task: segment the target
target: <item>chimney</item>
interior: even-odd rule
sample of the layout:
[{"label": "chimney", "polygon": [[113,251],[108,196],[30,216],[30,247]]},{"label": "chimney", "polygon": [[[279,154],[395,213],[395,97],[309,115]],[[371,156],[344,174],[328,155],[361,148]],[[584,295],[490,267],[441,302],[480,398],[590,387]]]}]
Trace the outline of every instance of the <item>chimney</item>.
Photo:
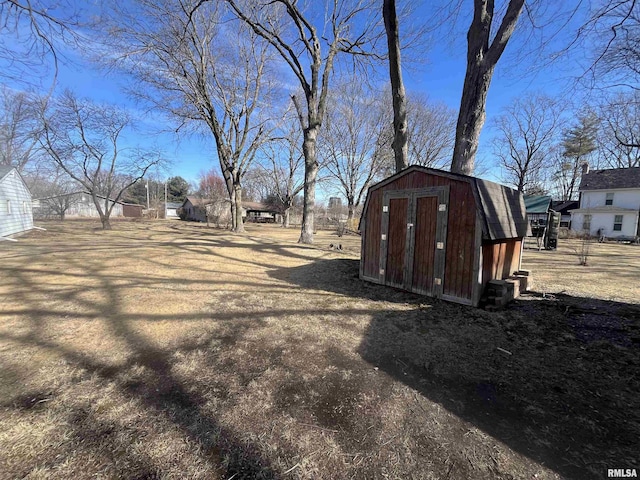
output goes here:
[{"label": "chimney", "polygon": [[589,166],[588,162],[584,162],[582,165],[582,175],[588,174],[589,172]]}]

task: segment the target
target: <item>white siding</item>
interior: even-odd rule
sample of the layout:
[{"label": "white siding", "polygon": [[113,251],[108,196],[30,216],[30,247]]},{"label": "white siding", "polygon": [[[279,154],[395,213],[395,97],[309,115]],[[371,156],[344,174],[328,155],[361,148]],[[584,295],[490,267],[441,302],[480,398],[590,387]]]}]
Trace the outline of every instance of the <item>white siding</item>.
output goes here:
[{"label": "white siding", "polygon": [[[75,193],[70,194],[71,198],[70,202],[71,204],[65,213],[65,218],[80,218],[84,217],[99,218],[99,214],[93,202],[91,195],[86,193]],[[56,197],[51,199],[41,199],[39,202],[40,206],[36,210],[36,218],[58,218],[55,207],[54,209],[50,204],[57,205],[60,200]],[[111,217],[123,217],[123,205],[120,203],[116,203],[112,210]],[[99,198],[100,204],[104,211],[105,198]],[[109,205],[114,204],[110,200]]]},{"label": "white siding", "polygon": [[[99,214],[93,202],[91,195],[87,194],[79,194],[80,197],[77,202],[72,205],[67,211],[65,217],[69,218],[86,217],[98,218]],[[111,217],[123,217],[123,208],[121,203],[116,203],[111,212]],[[99,198],[100,205],[104,212],[105,204],[105,198]],[[109,200],[109,207],[114,203]]]},{"label": "white siding", "polygon": [[612,206],[623,208],[627,208],[636,210],[640,210],[640,188],[636,189],[617,189],[590,191],[582,191],[581,196],[580,209],[599,207],[606,205],[606,197],[607,193],[613,193],[613,201]]},{"label": "white siding", "polygon": [[[32,202],[30,193],[19,174],[16,170],[12,170],[2,179],[0,179],[0,236],[5,236],[29,230],[33,228]],[[7,207],[10,203],[10,214]]]},{"label": "white siding", "polygon": [[[609,238],[624,237],[632,237],[636,235],[637,230],[638,216],[638,212],[596,212],[594,211],[590,213],[582,212],[577,212],[572,215],[571,225],[571,229],[577,232],[584,232],[583,227],[584,215],[591,214],[591,222],[589,234],[593,236],[597,236],[599,228],[603,230],[605,236]],[[613,230],[616,215],[623,215],[622,229],[618,231]]]}]

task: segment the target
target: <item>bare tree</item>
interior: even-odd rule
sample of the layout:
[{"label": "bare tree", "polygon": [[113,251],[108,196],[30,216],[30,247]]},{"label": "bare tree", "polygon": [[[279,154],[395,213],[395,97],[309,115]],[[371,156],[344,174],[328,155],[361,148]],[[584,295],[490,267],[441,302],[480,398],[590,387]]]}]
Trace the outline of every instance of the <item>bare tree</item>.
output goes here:
[{"label": "bare tree", "polygon": [[62,1],[54,3],[41,0],[1,0],[0,5],[0,57],[4,64],[0,76],[19,82],[30,82],[37,76],[41,67],[48,67],[51,61],[55,69],[50,94],[54,86],[60,57],[60,48],[61,44],[76,45],[80,37],[78,30],[82,24],[80,20],[81,14],[78,2]]},{"label": "bare tree", "polygon": [[550,153],[555,145],[560,111],[551,98],[539,94],[516,99],[510,106],[506,107],[501,115],[496,118],[494,123],[497,133],[493,141],[494,153],[499,160],[503,171],[503,181],[508,184],[523,192],[538,188],[545,182],[544,170],[550,166]]},{"label": "bare tree", "polygon": [[39,132],[37,108],[37,102],[33,97],[23,92],[16,92],[3,85],[0,89],[0,165],[7,165],[15,167],[18,171],[22,172],[35,155]]},{"label": "bare tree", "polygon": [[467,53],[467,65],[456,129],[456,138],[451,167],[451,171],[457,173],[472,174],[481,131],[486,117],[485,107],[488,90],[496,65],[513,33],[524,4],[524,0],[510,0],[499,24],[495,30],[498,18],[494,9],[494,0],[474,0],[474,16],[467,33],[468,48]]},{"label": "bare tree", "polygon": [[236,15],[252,28],[255,33],[265,39],[277,52],[293,73],[304,93],[304,104],[298,96],[293,96],[303,134],[302,148],[305,161],[305,177],[303,219],[299,243],[313,243],[315,196],[316,181],[319,167],[316,143],[325,117],[331,75],[337,58],[344,54],[363,59],[375,52],[375,44],[382,34],[375,12],[379,11],[374,0],[339,0],[302,3],[295,0],[253,0],[245,2],[238,0],[226,0]]},{"label": "bare tree", "polygon": [[640,166],[640,92],[634,91],[628,94],[620,93],[608,98],[599,108],[600,127],[598,138],[598,149],[602,159],[600,163],[609,168],[627,168]]},{"label": "bare tree", "polygon": [[607,0],[595,3],[589,19],[578,31],[578,39],[587,39],[589,48],[593,53],[593,61],[589,69],[595,82],[605,86],[618,85],[623,85],[636,89],[640,88],[639,82],[640,76],[640,6],[636,0]]},{"label": "bare tree", "polygon": [[267,46],[240,22],[225,17],[225,4],[192,0],[178,0],[159,3],[154,0],[138,0],[120,8],[114,13],[112,35],[117,40],[118,66],[134,76],[137,82],[146,85],[144,89],[136,88],[133,93],[154,107],[168,113],[180,122],[179,129],[188,124],[204,125],[214,139],[221,172],[226,182],[232,213],[232,230],[238,232],[244,231],[242,219],[242,179],[255,157],[257,150],[267,137],[266,118],[269,91],[266,67],[268,59]]},{"label": "bare tree", "polygon": [[401,63],[401,54],[398,21],[396,11],[396,4],[395,0],[383,0],[383,16],[387,40],[391,89],[392,93],[393,107],[393,112],[394,138],[392,144],[395,161],[395,171],[399,172],[407,167],[409,163],[408,156],[408,121],[406,92],[403,81]]},{"label": "bare tree", "polygon": [[408,104],[408,158],[409,164],[437,168],[446,168],[451,160],[450,150],[454,144],[455,136],[455,112],[444,104],[432,104],[426,96],[419,94],[410,94]]},{"label": "bare tree", "polygon": [[68,176],[59,166],[54,166],[52,177],[46,179],[40,178],[38,182],[30,187],[32,195],[39,200],[41,213],[44,217],[55,216],[62,220],[64,220],[68,210],[79,203],[80,197],[78,194],[82,187]]},{"label": "bare tree", "polygon": [[206,201],[205,210],[208,227],[212,221],[219,227],[221,222],[220,221],[223,216],[224,211],[228,211],[225,207],[226,199],[228,199],[228,194],[226,190],[226,183],[223,178],[216,174],[215,169],[205,172],[201,172],[199,176],[199,184],[198,195]]},{"label": "bare tree", "polygon": [[123,133],[130,124],[130,119],[124,112],[112,107],[94,104],[79,100],[68,91],[60,98],[43,107],[41,111],[42,135],[39,140],[40,146],[57,166],[78,183],[89,193],[99,214],[103,229],[112,229],[109,220],[115,204],[123,195],[127,189],[143,177],[151,167],[160,163],[161,159],[157,152],[123,148]]},{"label": "bare tree", "polygon": [[283,220],[282,226],[287,229],[290,225],[290,214],[296,198],[304,188],[304,157],[301,147],[301,129],[296,125],[297,119],[287,112],[284,117],[284,121],[279,130],[280,135],[272,139],[261,151],[263,160],[259,166],[261,179],[267,193],[264,197],[273,196],[282,210]]},{"label": "bare tree", "polygon": [[380,149],[376,147],[383,133],[387,116],[383,95],[377,95],[362,91],[362,85],[350,80],[343,83],[330,94],[327,112],[326,126],[320,151],[324,164],[330,176],[347,200],[348,221],[353,218],[356,208],[360,206],[369,187],[383,170],[385,158]]}]

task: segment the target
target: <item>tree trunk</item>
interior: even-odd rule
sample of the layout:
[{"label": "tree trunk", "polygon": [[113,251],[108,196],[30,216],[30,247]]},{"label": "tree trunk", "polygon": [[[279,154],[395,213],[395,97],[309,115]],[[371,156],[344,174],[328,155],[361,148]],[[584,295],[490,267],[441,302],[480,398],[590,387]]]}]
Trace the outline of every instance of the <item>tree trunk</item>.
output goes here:
[{"label": "tree trunk", "polygon": [[451,168],[451,172],[472,175],[474,171],[475,157],[478,146],[480,134],[486,118],[486,99],[494,68],[485,71],[480,65],[468,65],[463,90],[460,109],[456,129],[456,137]]},{"label": "tree trunk", "polygon": [[110,230],[112,229],[109,218],[105,215],[101,215],[100,219],[102,224],[102,229],[105,230]]},{"label": "tree trunk", "polygon": [[316,179],[319,168],[317,160],[316,144],[318,127],[309,128],[304,131],[303,151],[305,163],[304,201],[301,234],[298,243],[313,244],[314,228],[315,191]]},{"label": "tree trunk", "polygon": [[290,211],[291,207],[287,206],[289,207],[284,208],[283,215],[283,225],[282,223],[283,228],[289,228],[290,224]]},{"label": "tree trunk", "polygon": [[353,202],[349,202],[348,205],[348,210],[347,223],[350,227],[350,223],[353,218],[354,218],[355,210],[355,204],[354,206]]},{"label": "tree trunk", "polygon": [[456,137],[451,167],[451,172],[473,175],[475,159],[480,135],[486,117],[485,108],[487,94],[495,67],[515,29],[517,21],[524,5],[524,0],[510,0],[505,13],[499,26],[495,31],[494,39],[491,40],[492,25],[494,18],[494,0],[474,0],[474,17],[467,33],[468,50],[467,55],[467,65],[456,131]]},{"label": "tree trunk", "polygon": [[234,224],[233,231],[237,233],[245,232],[242,216],[242,190],[241,186],[239,182],[234,182],[234,199],[235,209],[233,223]]},{"label": "tree trunk", "polygon": [[389,58],[390,79],[392,90],[394,117],[393,121],[394,127],[394,138],[392,144],[395,159],[396,169],[396,173],[408,167],[408,128],[406,102],[406,94],[402,76],[398,24],[396,14],[395,0],[384,0],[383,5],[383,15],[387,39]]},{"label": "tree trunk", "polygon": [[235,195],[232,193],[230,196],[230,207],[231,213],[230,217],[231,221],[231,231],[235,231],[236,208],[235,199]]}]

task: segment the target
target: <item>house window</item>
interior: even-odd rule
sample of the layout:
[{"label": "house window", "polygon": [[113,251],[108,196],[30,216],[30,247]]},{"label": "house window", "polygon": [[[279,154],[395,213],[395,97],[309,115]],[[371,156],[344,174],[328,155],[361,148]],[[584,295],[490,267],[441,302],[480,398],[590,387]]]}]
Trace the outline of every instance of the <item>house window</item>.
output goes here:
[{"label": "house window", "polygon": [[9,200],[6,201],[7,209],[7,214],[10,215],[11,215],[11,201]]},{"label": "house window", "polygon": [[609,206],[614,204],[613,203],[614,193],[606,193],[605,205]]},{"label": "house window", "polygon": [[592,215],[588,214],[585,214],[583,218],[583,227],[582,225],[583,230],[588,231],[590,231]]},{"label": "house window", "polygon": [[22,208],[22,213],[27,214],[28,212],[28,205],[26,201],[23,201]]},{"label": "house window", "polygon": [[615,231],[621,231],[622,229],[623,215],[615,215],[613,229]]}]

